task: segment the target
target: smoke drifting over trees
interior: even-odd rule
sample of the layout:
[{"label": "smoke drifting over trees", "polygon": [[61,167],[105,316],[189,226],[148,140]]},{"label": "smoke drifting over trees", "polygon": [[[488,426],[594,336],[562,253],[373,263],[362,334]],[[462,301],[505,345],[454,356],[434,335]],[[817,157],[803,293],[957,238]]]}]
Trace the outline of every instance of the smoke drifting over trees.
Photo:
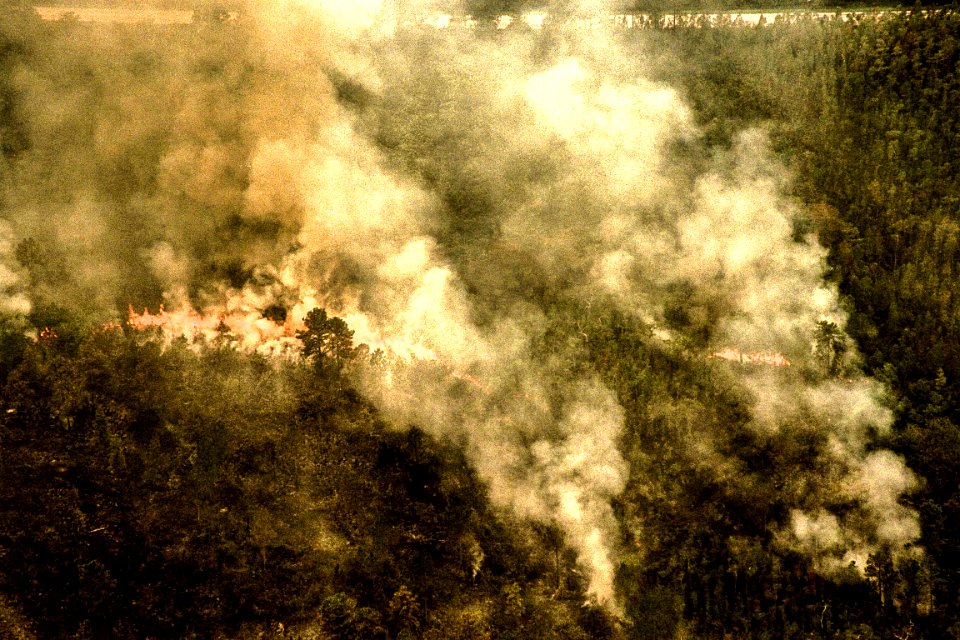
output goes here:
[{"label": "smoke drifting over trees", "polygon": [[[241,355],[192,355],[177,341],[152,357],[159,372],[180,362],[187,374],[165,374],[157,393],[157,431],[196,449],[170,465],[204,464],[212,476],[233,463],[215,453],[233,442],[247,455],[271,458],[238,466],[258,482],[316,483],[314,494],[251,508],[241,528],[261,549],[315,547],[320,566],[355,547],[399,554],[428,525],[450,534],[430,539],[447,561],[474,557],[470,581],[504,561],[528,539],[555,541],[553,565],[538,577],[597,605],[595,621],[576,619],[578,633],[643,634],[644,621],[662,609],[673,632],[679,608],[644,574],[664,545],[667,515],[685,508],[691,521],[705,493],[722,496],[724,553],[741,560],[760,547],[768,558],[795,558],[837,584],[856,583],[884,557],[892,567],[921,560],[919,515],[901,501],[919,481],[889,444],[894,416],[888,388],[863,375],[835,282],[827,282],[827,252],[803,226],[807,214],[762,122],[714,137],[681,86],[665,83],[664,52],[605,30],[545,29],[439,31],[399,26],[400,13],[439,8],[414,3],[275,0],[248,4],[237,23],[148,29],[42,25],[25,14],[16,29],[6,29],[0,102],[3,150],[0,237],[0,311],[8,333],[36,341],[16,352],[47,348],[38,332],[49,325],[69,339],[68,323],[76,323],[80,357],[96,359],[85,332],[126,316],[128,306],[304,322],[305,355],[321,362],[336,339],[336,367],[304,371],[283,360],[244,363]],[[363,476],[372,464],[389,479],[407,464],[428,479],[409,491],[434,491],[418,508],[448,505],[411,525],[385,501],[375,507],[408,526],[403,543],[366,540],[358,502],[375,494]],[[367,606],[390,610],[368,638],[426,624],[413,603],[428,587],[377,595],[331,596],[322,602],[327,633],[343,620],[361,629]],[[530,618],[513,582],[497,602],[459,611],[506,629]],[[180,413],[165,393],[197,403],[195,368],[211,376],[216,406],[251,418],[240,428],[190,404]],[[286,415],[297,415],[296,438],[357,453],[351,463],[326,453],[285,463],[278,453],[298,450],[282,433]],[[725,348],[785,353],[791,366],[732,364],[706,357]],[[482,15],[530,8],[529,3],[468,2],[441,10]],[[130,366],[124,347],[101,336],[103,350]],[[101,407],[100,391],[67,361],[58,365],[84,381]],[[553,9],[590,14],[605,8],[590,2]],[[7,397],[8,423],[27,410]],[[564,612],[543,602],[558,630]],[[315,522],[298,519],[310,507],[324,514]],[[267,397],[268,410],[249,405],[249,396]],[[408,481],[372,479],[393,491]],[[456,500],[471,502],[473,511],[457,515]],[[17,378],[46,380],[43,367]],[[347,577],[319,572],[332,584]]]}]

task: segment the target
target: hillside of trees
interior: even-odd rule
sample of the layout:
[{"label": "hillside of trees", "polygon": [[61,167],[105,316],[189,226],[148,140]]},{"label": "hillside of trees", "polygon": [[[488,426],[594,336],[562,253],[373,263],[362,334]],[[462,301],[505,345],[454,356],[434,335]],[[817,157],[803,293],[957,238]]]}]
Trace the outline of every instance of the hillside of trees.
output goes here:
[{"label": "hillside of trees", "polygon": [[[0,257],[11,256],[33,304],[28,314],[0,313],[0,638],[477,638],[920,639],[960,638],[960,116],[960,12],[946,9],[858,23],[804,19],[754,30],[731,25],[625,33],[655,79],[673,86],[692,108],[704,149],[727,148],[744,128],[762,127],[791,176],[788,191],[797,204],[796,238],[813,234],[828,251],[829,278],[838,286],[864,372],[889,387],[894,430],[871,445],[902,454],[920,483],[904,500],[920,514],[922,554],[898,561],[881,549],[863,570],[827,575],[809,558],[779,545],[770,523],[785,520],[791,504],[780,492],[798,470],[814,471],[821,443],[813,433],[790,448],[747,427],[748,403],[725,367],[701,358],[694,319],[705,307],[680,290],[670,316],[690,339],[664,343],[637,317],[547,289],[534,292],[549,312],[532,361],[597,376],[623,406],[625,427],[619,443],[630,477],[612,505],[623,538],[614,581],[622,612],[592,601],[576,554],[557,524],[524,518],[497,506],[461,444],[410,424],[391,424],[356,382],[380,357],[355,344],[348,326],[318,310],[307,317],[301,357],[278,360],[236,351],[228,331],[203,347],[110,323],[90,297],[62,298],[55,292],[83,277],[37,237],[0,245]],[[44,94],[120,109],[109,79],[119,77],[158,104],[183,88],[164,79],[165,65],[177,66],[185,84],[227,76],[225,96],[257,81],[258,62],[240,58],[236,26],[213,24],[187,30],[118,27],[110,46],[134,51],[121,58],[89,35],[97,26],[43,24],[26,10],[0,18],[0,223],[16,201],[10,176],[25,153],[54,154],[107,198],[152,189],[169,114],[133,133],[151,144],[89,159],[85,150],[105,144],[93,123],[62,118],[50,129],[32,120],[25,101],[24,68],[44,79]],[[451,186],[423,140],[391,140],[389,117],[372,124],[362,107],[373,98],[344,80],[337,96],[440,190],[464,227],[482,221],[483,185]],[[701,429],[756,477],[749,489],[709,473],[684,445],[691,428]],[[159,284],[135,273],[113,302],[113,319],[124,316],[129,303],[160,299]],[[256,234],[282,236],[284,230],[230,218],[219,223],[236,243]],[[251,277],[240,265],[223,262],[214,245],[204,269],[225,282]],[[232,119],[218,133],[241,148],[248,134]],[[71,195],[38,177],[55,202]],[[638,522],[646,533],[643,545],[632,537]]]},{"label": "hillside of trees", "polygon": [[760,30],[724,29],[678,30],[660,35],[662,41],[687,51],[685,67],[664,73],[686,85],[708,132],[720,140],[748,122],[766,122],[779,150],[795,172],[794,192],[807,208],[797,224],[816,233],[829,252],[830,268],[851,313],[847,328],[864,354],[866,370],[896,391],[896,447],[926,481],[911,499],[923,515],[923,545],[929,553],[933,609],[925,616],[907,615],[921,637],[955,637],[960,578],[956,561],[959,486],[956,480],[958,361],[956,350],[956,257],[952,248],[958,233],[957,127],[953,113],[957,98],[960,16],[951,9],[928,15],[912,14],[872,23],[838,25],[807,21]]}]

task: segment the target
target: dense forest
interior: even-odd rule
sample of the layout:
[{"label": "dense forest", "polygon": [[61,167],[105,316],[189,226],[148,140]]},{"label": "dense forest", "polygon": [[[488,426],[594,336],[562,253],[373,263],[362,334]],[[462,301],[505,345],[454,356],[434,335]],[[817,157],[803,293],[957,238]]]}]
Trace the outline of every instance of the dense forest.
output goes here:
[{"label": "dense forest", "polygon": [[[960,13],[950,9],[850,21],[809,18],[750,29],[730,23],[585,36],[521,30],[451,34],[408,31],[366,44],[352,18],[242,21],[170,27],[44,23],[23,6],[0,14],[0,636],[15,638],[579,638],[960,639],[960,122]],[[132,310],[163,305],[214,312],[213,328],[185,331]],[[263,349],[265,327],[285,327],[279,349]]]}]

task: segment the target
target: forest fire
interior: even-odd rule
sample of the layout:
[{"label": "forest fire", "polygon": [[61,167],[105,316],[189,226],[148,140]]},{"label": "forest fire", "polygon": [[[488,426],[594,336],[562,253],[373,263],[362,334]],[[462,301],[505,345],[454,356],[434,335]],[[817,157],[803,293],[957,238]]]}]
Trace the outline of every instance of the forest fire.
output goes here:
[{"label": "forest fire", "polygon": [[[955,317],[959,227],[945,183],[960,176],[960,150],[948,97],[955,93],[960,10],[869,14],[781,12],[768,0],[743,13],[697,13],[675,3],[651,9],[611,0],[316,0],[262,1],[154,16],[153,9],[0,6],[0,161],[0,488],[0,616],[15,637],[526,637],[582,638],[685,637],[907,637],[938,640],[960,627],[960,600],[949,580],[960,537],[948,524],[960,513],[955,472],[960,332],[925,320]],[[900,72],[918,59],[930,63],[905,86]]]},{"label": "forest fire", "polygon": [[708,359],[719,359],[734,363],[782,367],[787,367],[792,364],[783,354],[773,351],[742,352],[736,349],[727,348],[720,351],[714,352],[707,356]]},{"label": "forest fire", "polygon": [[[246,352],[253,352],[269,356],[295,357],[303,351],[303,342],[297,334],[308,327],[302,320],[293,320],[291,315],[284,315],[284,320],[280,323],[267,312],[258,311],[201,314],[191,309],[168,312],[162,304],[156,314],[146,309],[138,314],[131,304],[126,325],[136,331],[158,330],[162,341],[167,344],[181,338],[198,346],[221,343]],[[453,378],[486,395],[494,393],[489,386],[473,375],[459,370],[447,362],[438,362],[434,354],[411,355],[413,350],[408,344],[397,350],[381,340],[370,340],[378,350],[395,363],[436,362]],[[352,358],[361,353],[370,353],[370,344],[363,343],[351,347]],[[111,322],[102,326],[106,330],[116,330],[121,328],[120,324]],[[353,330],[348,333],[353,338]]]},{"label": "forest fire", "polygon": [[275,354],[284,353],[300,348],[301,344],[296,334],[299,327],[288,319],[279,323],[257,311],[241,311],[201,314],[191,309],[168,311],[162,304],[157,313],[152,313],[147,309],[138,314],[131,304],[126,324],[136,331],[158,328],[166,340],[182,338],[192,341],[212,342],[218,339],[225,339],[241,350]]},{"label": "forest fire", "polygon": [[217,331],[223,321],[223,315],[215,316],[204,316],[191,310],[175,312],[169,312],[161,304],[158,313],[152,314],[145,307],[142,314],[136,312],[131,304],[129,310],[128,323],[130,327],[136,330],[144,330],[151,327],[161,327],[172,332],[193,335],[210,331]]}]

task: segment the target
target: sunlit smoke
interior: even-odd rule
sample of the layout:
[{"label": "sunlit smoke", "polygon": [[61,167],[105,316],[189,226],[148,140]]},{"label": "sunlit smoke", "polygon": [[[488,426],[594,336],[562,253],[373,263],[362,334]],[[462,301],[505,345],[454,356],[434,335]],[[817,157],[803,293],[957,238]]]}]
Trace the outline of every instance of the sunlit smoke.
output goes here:
[{"label": "sunlit smoke", "polygon": [[[814,240],[794,238],[796,204],[783,195],[789,179],[761,129],[740,132],[729,149],[706,149],[690,109],[674,89],[645,76],[643,52],[627,49],[609,33],[546,23],[542,13],[521,14],[522,30],[504,17],[489,20],[494,29],[452,29],[444,16],[464,14],[458,3],[406,2],[405,11],[428,18],[434,29],[403,30],[399,5],[383,0],[278,0],[251,4],[241,20],[192,73],[103,82],[105,96],[76,108],[55,101],[55,78],[22,72],[18,87],[38,110],[33,120],[39,149],[58,148],[65,165],[49,199],[51,169],[40,152],[25,155],[9,193],[11,224],[0,226],[0,314],[31,310],[13,239],[35,235],[60,255],[55,288],[61,302],[85,301],[107,310],[126,295],[149,300],[155,312],[129,312],[131,328],[267,354],[288,354],[299,348],[295,335],[310,308],[321,307],[346,320],[358,341],[385,352],[379,364],[356,368],[356,384],[399,426],[414,424],[463,446],[499,506],[525,517],[558,524],[578,556],[592,598],[617,612],[614,578],[621,540],[611,502],[627,485],[632,468],[619,449],[626,415],[614,392],[583,362],[575,340],[540,351],[556,300],[616,309],[649,326],[653,335],[685,345],[744,390],[748,429],[773,439],[815,432],[823,443],[818,460],[830,474],[798,470],[804,490],[786,497],[790,521],[778,524],[777,539],[834,571],[884,545],[901,548],[918,538],[917,515],[897,502],[915,481],[899,457],[871,445],[891,425],[880,385],[858,376],[852,351],[842,378],[823,376],[815,348],[817,322],[846,323],[836,290],[823,282],[825,252]],[[675,436],[697,465],[734,484],[736,460],[712,448],[708,433]],[[122,185],[110,198],[90,185],[117,168],[90,159],[101,157],[153,167],[156,176]],[[100,132],[95,150],[59,142],[58,131],[86,125]],[[602,3],[566,3],[570,14],[597,15]],[[123,86],[143,86],[137,98]]]},{"label": "sunlit smoke", "polygon": [[137,332],[157,328],[162,339],[168,342],[181,338],[199,347],[221,344],[243,351],[265,355],[295,357],[302,346],[300,340],[296,338],[296,330],[301,329],[292,323],[278,323],[262,316],[259,310],[245,310],[239,309],[204,315],[187,308],[169,312],[161,306],[157,313],[151,313],[148,309],[138,314],[131,306],[126,324]]},{"label": "sunlit smoke", "polygon": [[30,300],[24,291],[23,277],[21,273],[21,268],[15,256],[15,247],[10,226],[4,220],[0,219],[0,318],[7,316],[21,316],[29,313],[31,306]]}]

